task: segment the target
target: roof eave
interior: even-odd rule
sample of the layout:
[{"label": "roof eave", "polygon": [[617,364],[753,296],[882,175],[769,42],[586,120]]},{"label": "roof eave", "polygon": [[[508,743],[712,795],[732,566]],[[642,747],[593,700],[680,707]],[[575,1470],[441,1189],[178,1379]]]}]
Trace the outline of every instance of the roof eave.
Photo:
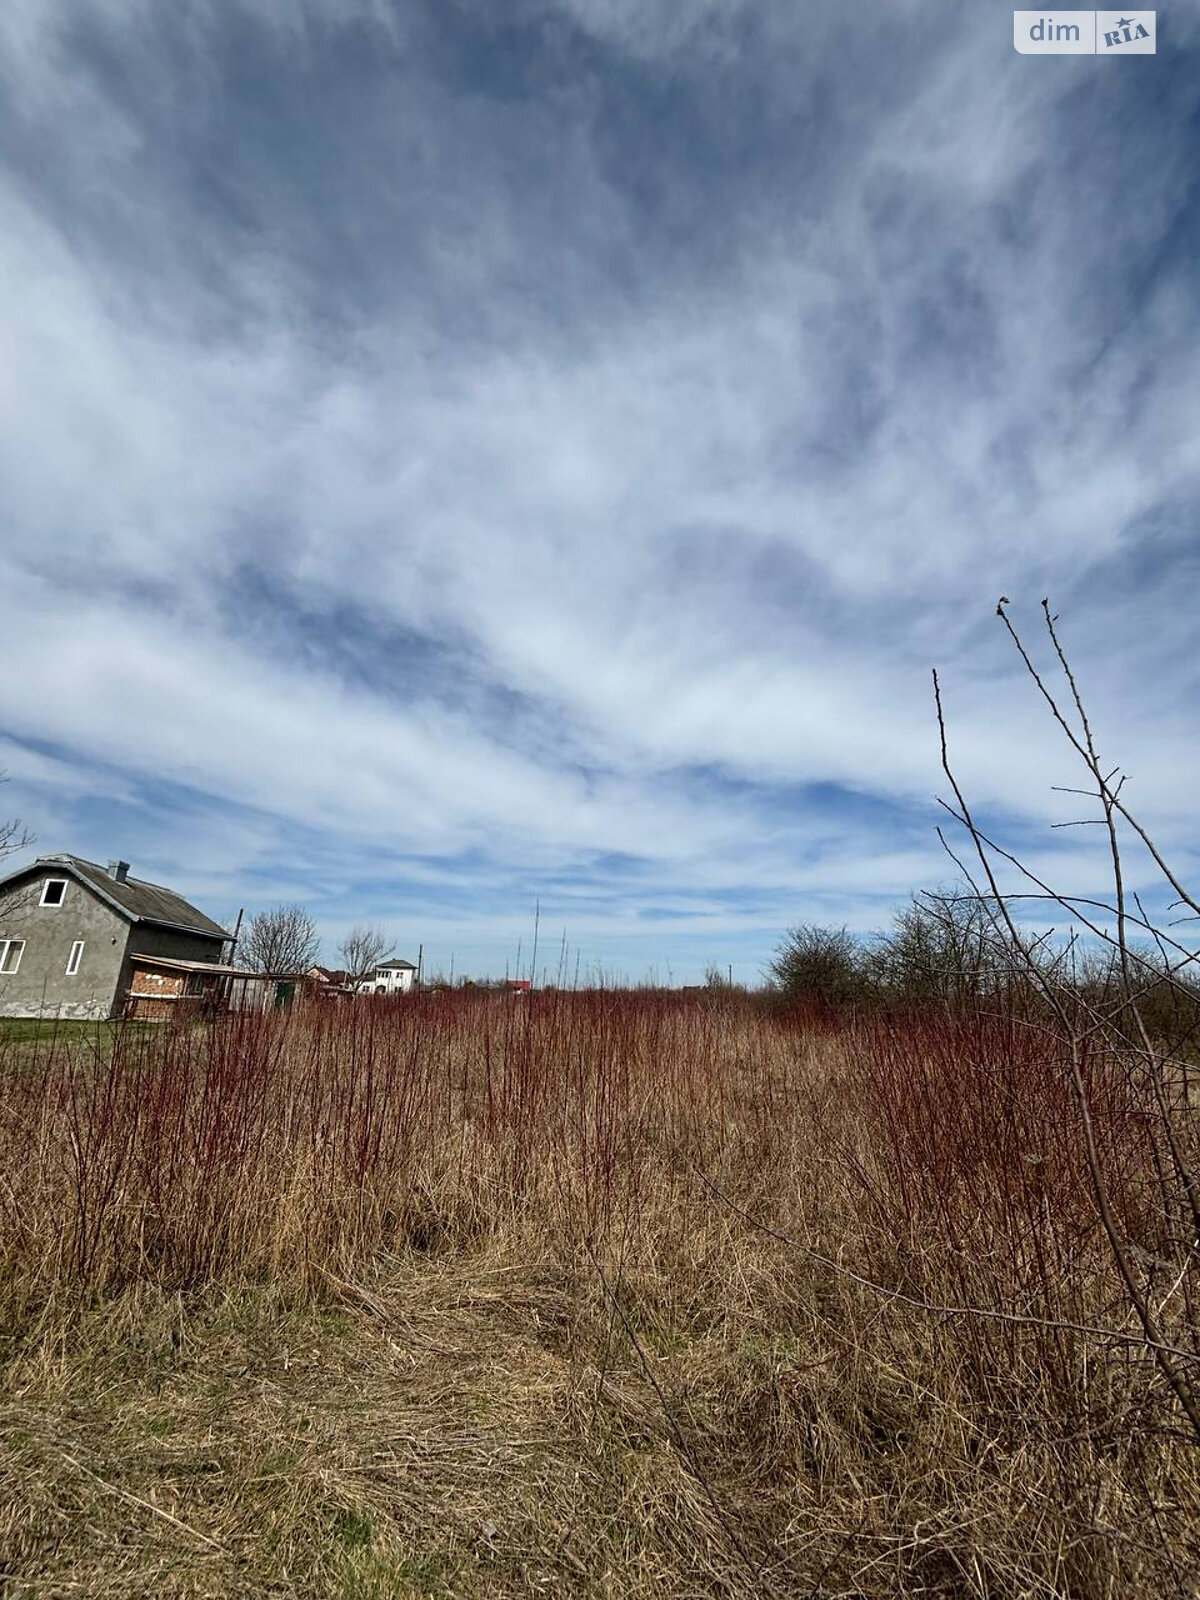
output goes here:
[{"label": "roof eave", "polygon": [[224,943],[232,941],[233,936],[227,930],[213,931],[192,925],[180,924],[156,918],[136,915],[126,912],[131,921],[150,926],[166,928],[175,931]]}]

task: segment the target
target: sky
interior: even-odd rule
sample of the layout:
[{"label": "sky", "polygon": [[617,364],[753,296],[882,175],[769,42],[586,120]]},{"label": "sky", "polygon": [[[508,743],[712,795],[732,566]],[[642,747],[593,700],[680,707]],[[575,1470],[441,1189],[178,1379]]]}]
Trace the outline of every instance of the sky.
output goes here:
[{"label": "sky", "polygon": [[[329,961],[350,924],[381,923],[401,955],[480,976],[529,967],[536,914],[542,968],[697,982],[710,962],[754,982],[787,927],[807,921],[876,929],[909,894],[955,876],[937,832],[945,797],[930,671],[939,670],[954,771],[989,830],[1065,893],[1104,893],[1105,859],[1086,802],[1057,790],[1084,780],[995,615],[1000,595],[1038,662],[1052,665],[1039,602],[1050,597],[1106,756],[1179,873],[1200,882],[1197,603],[1200,575],[1200,9],[1159,10],[1157,55],[1121,59],[1017,54],[1010,11],[978,0],[422,0],[6,1],[0,16],[0,574],[7,669],[0,679],[0,815],[21,815],[43,852],[121,859],[220,918],[298,900],[319,920]],[[1131,885],[1162,905],[1147,860],[1130,856]]]}]

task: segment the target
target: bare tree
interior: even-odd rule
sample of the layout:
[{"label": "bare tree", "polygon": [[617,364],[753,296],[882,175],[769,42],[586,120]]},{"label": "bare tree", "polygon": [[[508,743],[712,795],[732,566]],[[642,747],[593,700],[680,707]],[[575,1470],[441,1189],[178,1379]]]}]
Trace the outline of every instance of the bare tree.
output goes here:
[{"label": "bare tree", "polygon": [[304,972],[318,960],[320,944],[316,923],[305,908],[298,904],[284,904],[256,914],[250,919],[240,940],[238,953],[240,964],[252,971],[285,974]]},{"label": "bare tree", "polygon": [[376,926],[356,925],[348,933],[338,948],[339,958],[352,984],[356,986],[368,975],[389,952],[390,942],[382,929]]},{"label": "bare tree", "polygon": [[1006,943],[995,931],[996,912],[965,883],[918,894],[894,915],[891,931],[877,941],[871,952],[871,966],[889,994],[921,1004],[973,1005],[985,996],[1000,993],[1010,982],[1012,965]]},{"label": "bare tree", "polygon": [[[33,844],[34,839],[25,829],[19,819],[14,818],[0,821],[0,860],[17,853]],[[0,771],[0,784],[10,781],[6,772]]]}]

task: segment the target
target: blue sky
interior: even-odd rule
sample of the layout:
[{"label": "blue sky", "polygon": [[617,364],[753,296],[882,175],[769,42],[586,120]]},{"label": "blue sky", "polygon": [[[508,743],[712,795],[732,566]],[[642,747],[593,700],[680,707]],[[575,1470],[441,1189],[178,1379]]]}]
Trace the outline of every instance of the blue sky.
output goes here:
[{"label": "blue sky", "polygon": [[1107,748],[1134,776],[1130,792],[1183,873],[1197,872],[1200,336],[1200,12],[1160,10],[1158,55],[1124,60],[1017,55],[1009,9],[949,0],[790,4],[759,0],[277,0],[274,4],[8,0],[0,15],[0,461],[0,574],[9,665],[0,687],[4,804],[36,830],[40,850],[123,857],[219,916],[298,898],[319,918],[329,958],[349,923],[382,922],[400,952],[479,974],[527,960],[538,899],[543,957],[554,969],[563,934],[585,968],[693,982],[711,960],[754,979],[787,925],[812,919],[874,929],[898,899],[950,875],[934,830],[942,781],[928,675],[941,670],[957,767],[990,823],[1072,893],[1104,885],[1094,832],[1050,827],[1079,813],[1051,785],[1077,782],[992,615],[1001,592],[1032,635],[1042,595],[1053,597]]}]

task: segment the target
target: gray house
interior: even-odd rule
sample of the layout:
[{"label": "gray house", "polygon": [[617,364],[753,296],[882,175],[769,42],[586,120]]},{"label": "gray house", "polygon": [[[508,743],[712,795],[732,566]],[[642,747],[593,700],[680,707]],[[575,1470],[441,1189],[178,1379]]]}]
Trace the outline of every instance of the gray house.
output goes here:
[{"label": "gray house", "polygon": [[128,1009],[135,976],[161,963],[165,969],[199,975],[211,969],[219,970],[224,947],[231,939],[225,930],[171,890],[130,877],[128,862],[110,862],[106,868],[72,855],[45,856],[0,882],[0,1016],[99,1019],[124,1015]]}]

